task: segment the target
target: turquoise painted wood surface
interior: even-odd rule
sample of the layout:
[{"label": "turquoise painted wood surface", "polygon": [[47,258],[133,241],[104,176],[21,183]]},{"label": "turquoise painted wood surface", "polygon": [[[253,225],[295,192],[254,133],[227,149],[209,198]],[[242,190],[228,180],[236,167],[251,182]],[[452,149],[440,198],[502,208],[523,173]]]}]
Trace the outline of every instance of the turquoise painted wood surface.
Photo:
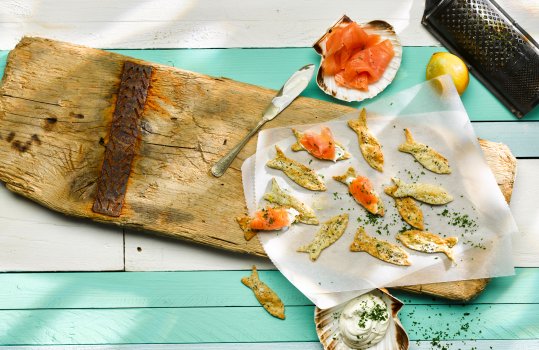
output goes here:
[{"label": "turquoise painted wood surface", "polygon": [[[258,303],[252,295],[251,291],[240,283],[241,277],[249,275],[249,271],[202,271],[198,272],[121,272],[99,273],[14,273],[0,274],[0,310],[45,309],[68,308],[106,308],[227,307],[259,307]],[[531,268],[517,268],[515,276],[497,278],[493,279],[484,292],[471,303],[475,304],[539,304],[539,295],[536,291],[539,284],[539,269]],[[312,306],[311,302],[306,298],[278,271],[260,271],[261,278],[280,295],[286,306]],[[450,304],[445,300],[394,291],[395,295],[409,305]]]},{"label": "turquoise painted wood surface", "polygon": [[[319,63],[319,56],[310,48],[284,48],[282,49],[203,49],[191,50],[187,49],[169,50],[112,50],[119,53],[153,62],[164,64],[215,76],[222,76],[241,81],[274,89],[278,89],[291,73],[307,63]],[[468,89],[462,98],[472,121],[516,121],[515,117],[484,88],[473,76]],[[425,68],[431,55],[435,52],[444,50],[438,47],[405,47],[401,67],[394,81],[380,96],[388,96],[425,80]],[[305,96],[336,102],[338,101],[326,95],[318,89],[313,80],[303,94]],[[3,68],[7,55],[7,51],[0,51],[0,74],[3,74]],[[524,120],[539,120],[539,107],[530,113]],[[357,106],[360,104],[351,104]]]},{"label": "turquoise painted wood surface", "polygon": [[[250,271],[208,271],[204,272],[0,274],[0,345],[97,344],[142,344],[140,349],[159,343],[202,343],[196,349],[260,349],[275,348],[271,342],[277,342],[279,349],[321,349],[314,331],[312,304],[277,271],[261,271],[261,277],[280,294],[287,306],[287,319],[283,321],[272,318],[259,306],[251,292],[238,281]],[[440,344],[437,348],[472,349],[539,349],[539,297],[536,292],[539,286],[539,268],[517,268],[517,276],[494,279],[484,293],[466,306],[433,298],[394,292],[407,303],[400,315],[412,340],[446,339],[457,341]],[[307,62],[318,62],[318,58],[310,48],[295,49],[157,50],[120,50],[116,51],[134,57],[213,75],[225,77],[277,89],[291,72]],[[508,144],[517,157],[539,157],[538,129],[539,109],[535,110],[520,123],[473,78],[463,99],[478,136]],[[424,68],[431,54],[440,48],[406,47],[403,65],[394,83],[384,94],[388,95],[423,81]],[[312,83],[304,95],[332,101]],[[414,343],[410,349],[432,349],[432,342]],[[7,52],[0,50],[0,75],[4,68]],[[460,342],[459,339],[478,339],[483,341]],[[180,349],[191,349],[193,345],[185,345]],[[256,347],[250,346],[254,341],[262,345]],[[232,343],[244,343],[243,347]]]},{"label": "turquoise painted wood surface", "polygon": [[[209,271],[203,272],[80,273],[8,274],[0,275],[0,344],[99,344],[122,343],[184,343],[300,341],[316,341],[313,320],[313,306],[277,271],[261,271],[261,277],[280,294],[285,302],[287,319],[283,321],[270,317],[257,302],[249,289],[243,286],[239,280],[250,271]],[[482,296],[467,305],[453,304],[422,296],[397,293],[407,304],[401,312],[401,319],[412,340],[423,340],[438,337],[442,339],[539,339],[539,297],[534,292],[539,284],[539,268],[517,269],[517,276],[494,279]]]},{"label": "turquoise painted wood surface", "polygon": [[[1,348],[4,350],[122,350],[126,349],[133,350],[276,350],[323,350],[322,345],[318,342],[270,342],[268,343],[227,343],[179,344],[139,344],[135,345],[131,344],[97,345],[64,345],[48,346],[44,345],[34,346],[8,346]],[[434,349],[445,350],[453,349],[464,350],[539,350],[539,345],[536,340],[495,340],[439,341],[415,341],[410,344],[410,350],[430,350]]]},{"label": "turquoise painted wood surface", "polygon": [[[0,310],[0,343],[6,345],[95,344],[126,343],[200,343],[317,341],[317,336],[314,327],[313,306],[287,306],[286,311],[286,320],[279,320],[269,315],[260,307],[121,308],[113,309],[62,309]],[[446,340],[493,339],[537,339],[539,332],[539,304],[470,304],[466,305],[408,305],[403,308],[401,320],[411,340],[421,340],[437,338]]]}]

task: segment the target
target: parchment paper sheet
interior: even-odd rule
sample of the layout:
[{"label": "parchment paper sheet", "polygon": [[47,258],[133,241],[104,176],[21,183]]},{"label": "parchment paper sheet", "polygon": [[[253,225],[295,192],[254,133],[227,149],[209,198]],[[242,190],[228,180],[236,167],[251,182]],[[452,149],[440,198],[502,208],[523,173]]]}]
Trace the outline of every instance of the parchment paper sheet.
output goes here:
[{"label": "parchment paper sheet", "polygon": [[[358,119],[359,111],[324,124],[293,126],[300,131],[312,129],[319,132],[321,125],[328,126],[336,139],[352,154],[352,159],[335,162],[317,160],[306,152],[292,152],[290,146],[296,141],[289,127],[263,130],[259,135],[256,155],[245,161],[242,170],[246,201],[250,215],[268,204],[261,197],[269,190],[271,179],[276,178],[280,186],[315,209],[321,223],[342,212],[350,215],[346,232],[337,242],[323,251],[317,261],[312,262],[307,254],[297,252],[297,248],[312,241],[320,226],[296,224],[284,232],[259,233],[259,238],[270,258],[279,270],[301,291],[320,308],[329,308],[374,288],[409,285],[501,276],[514,274],[511,250],[511,236],[518,231],[508,207],[484,158],[471,124],[453,84],[445,77],[434,81],[423,83],[387,98],[379,100],[366,106],[368,127],[382,144],[385,159],[384,172],[380,173],[369,167],[361,155],[356,134],[347,125],[346,120]],[[441,185],[453,195],[455,201],[443,206],[420,205],[425,217],[426,230],[448,236],[458,236],[459,242],[454,249],[456,262],[452,264],[444,254],[427,254],[407,249],[413,265],[406,267],[393,265],[379,260],[363,252],[350,252],[349,248],[358,227],[363,226],[369,235],[396,243],[395,235],[401,230],[411,229],[399,216],[392,198],[383,193],[383,187],[392,184],[391,177],[398,177],[407,183],[420,182]],[[385,217],[377,220],[369,220],[366,210],[354,201],[343,184],[333,180],[331,176],[344,174],[349,166],[355,167],[357,173],[368,177],[380,195],[386,209]],[[281,171],[265,167],[266,162],[275,157],[275,145],[279,145],[287,156],[309,166],[323,176],[327,186],[327,192],[315,192],[304,189],[289,179]],[[425,169],[410,155],[397,150],[399,144],[404,142],[404,128],[409,128],[417,141],[430,145],[449,160],[452,170],[451,175],[437,175]],[[461,227],[454,220],[461,222],[466,218],[469,223]]]}]

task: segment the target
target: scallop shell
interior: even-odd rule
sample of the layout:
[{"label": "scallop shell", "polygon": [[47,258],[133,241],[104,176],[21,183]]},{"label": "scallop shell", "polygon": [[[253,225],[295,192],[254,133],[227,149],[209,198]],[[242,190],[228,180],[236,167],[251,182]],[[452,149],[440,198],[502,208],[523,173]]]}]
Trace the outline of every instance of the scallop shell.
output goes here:
[{"label": "scallop shell", "polygon": [[[409,338],[398,317],[398,313],[404,304],[400,301],[392,296],[386,289],[378,289],[370,292],[382,298],[391,311],[392,317],[390,320],[389,326],[384,339],[383,338],[380,342],[367,349],[372,350],[407,350],[409,347]],[[315,307],[315,321],[317,334],[325,350],[354,350],[346,345],[342,339],[339,328],[339,320],[341,313],[348,302],[346,302],[329,309],[323,310]]]},{"label": "scallop shell", "polygon": [[326,46],[326,42],[329,35],[334,28],[341,26],[345,26],[352,21],[348,16],[344,15],[341,19],[332,26],[327,31],[313,46],[317,53],[321,56],[321,60],[316,80],[319,87],[327,94],[335,97],[341,100],[350,102],[355,101],[361,101],[376,96],[386,88],[393,80],[400,66],[402,58],[402,46],[393,28],[389,23],[379,20],[372,21],[366,24],[360,24],[363,29],[369,34],[379,34],[382,40],[389,39],[393,45],[395,55],[379,80],[373,84],[369,84],[369,91],[363,91],[344,87],[337,85],[334,76],[324,75],[322,64],[325,58]]}]

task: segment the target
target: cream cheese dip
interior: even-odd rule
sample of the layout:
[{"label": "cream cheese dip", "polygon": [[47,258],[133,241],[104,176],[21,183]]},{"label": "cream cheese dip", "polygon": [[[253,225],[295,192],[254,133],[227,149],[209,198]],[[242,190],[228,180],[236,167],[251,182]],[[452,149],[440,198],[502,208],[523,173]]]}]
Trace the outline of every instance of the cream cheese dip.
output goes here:
[{"label": "cream cheese dip", "polygon": [[388,308],[385,302],[379,297],[371,293],[367,293],[352,300],[344,307],[339,320],[339,326],[343,342],[349,347],[355,349],[366,349],[380,342],[385,336],[388,329],[390,316]]}]

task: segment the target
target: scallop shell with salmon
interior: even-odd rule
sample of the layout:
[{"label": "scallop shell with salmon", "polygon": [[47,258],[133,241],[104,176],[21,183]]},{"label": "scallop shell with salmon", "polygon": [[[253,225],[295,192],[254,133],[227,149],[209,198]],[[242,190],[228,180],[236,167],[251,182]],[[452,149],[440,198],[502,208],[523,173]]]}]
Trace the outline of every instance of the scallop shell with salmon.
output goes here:
[{"label": "scallop shell with salmon", "polygon": [[[361,75],[357,78],[365,78],[351,80],[347,71],[344,75],[336,73],[336,69],[326,61],[335,54],[335,46],[331,39],[332,34],[345,28],[355,22],[345,15],[331,27],[327,31],[313,46],[316,51],[321,57],[321,61],[316,80],[319,87],[327,94],[344,101],[361,101],[376,96],[381,92],[393,81],[400,66],[402,58],[402,46],[394,29],[389,23],[379,20],[372,21],[358,26],[362,29],[348,35],[343,40],[345,46],[348,39],[352,47],[348,52],[339,56],[339,61],[357,58],[365,58],[359,60],[360,66],[356,67],[352,65],[348,71],[352,72],[365,69],[370,72],[368,76],[368,90],[348,87],[352,85],[358,86],[357,81],[364,81],[358,84],[364,86],[367,81],[367,75]],[[357,48],[357,40],[363,41],[365,46]],[[363,63],[376,63],[373,65],[369,64],[368,67],[363,67]],[[373,38],[379,41],[370,43]],[[362,40],[357,38],[363,34]]]},{"label": "scallop shell with salmon", "polygon": [[[386,304],[390,313],[389,326],[382,340],[368,348],[370,350],[405,350],[409,349],[409,338],[399,319],[398,314],[404,304],[399,300],[394,297],[385,289],[381,288],[370,292],[380,297]],[[339,325],[340,318],[348,302],[346,302],[328,309],[322,310],[316,307],[314,316],[317,335],[325,350],[353,350],[353,348],[349,347],[343,339]]]}]

